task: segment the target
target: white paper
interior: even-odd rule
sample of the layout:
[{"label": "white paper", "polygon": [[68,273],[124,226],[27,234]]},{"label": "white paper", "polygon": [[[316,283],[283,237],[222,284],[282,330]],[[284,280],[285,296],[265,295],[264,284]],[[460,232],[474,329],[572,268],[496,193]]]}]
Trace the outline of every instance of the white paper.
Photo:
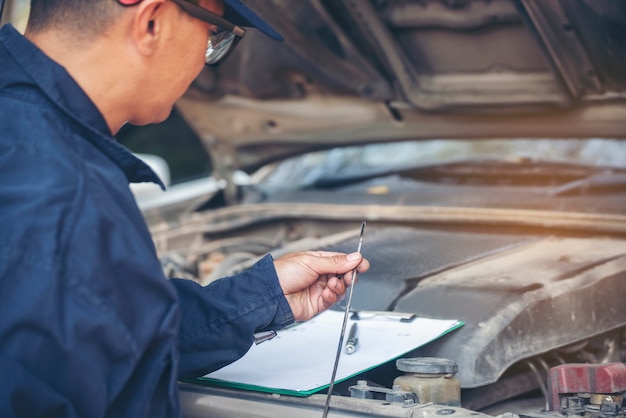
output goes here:
[{"label": "white paper", "polygon": [[[327,311],[308,321],[291,327],[278,332],[278,336],[271,340],[258,345],[253,345],[246,355],[235,362],[204,377],[241,385],[251,385],[264,388],[300,392],[309,391],[329,385],[340,336],[344,312]],[[456,320],[447,320],[416,318],[409,322],[401,322],[398,317],[387,317],[382,314],[361,313],[358,321],[358,343],[356,352],[349,355],[342,350],[335,381],[338,382],[396,358],[441,336],[463,324]],[[348,332],[353,321],[349,319],[344,340],[344,345],[348,338]]]}]

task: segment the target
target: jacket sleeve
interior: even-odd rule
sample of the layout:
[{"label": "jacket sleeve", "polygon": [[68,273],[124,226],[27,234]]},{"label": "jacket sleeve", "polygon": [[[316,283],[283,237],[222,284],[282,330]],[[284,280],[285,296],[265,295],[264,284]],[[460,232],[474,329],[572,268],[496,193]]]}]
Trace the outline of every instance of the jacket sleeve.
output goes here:
[{"label": "jacket sleeve", "polygon": [[267,255],[248,270],[235,276],[220,279],[204,287],[190,280],[172,279],[179,296],[182,318],[179,336],[179,378],[183,379],[202,376],[227,365],[242,357],[249,349],[253,342],[255,332],[263,330],[282,328],[294,322],[293,314],[279,284],[271,256]]}]

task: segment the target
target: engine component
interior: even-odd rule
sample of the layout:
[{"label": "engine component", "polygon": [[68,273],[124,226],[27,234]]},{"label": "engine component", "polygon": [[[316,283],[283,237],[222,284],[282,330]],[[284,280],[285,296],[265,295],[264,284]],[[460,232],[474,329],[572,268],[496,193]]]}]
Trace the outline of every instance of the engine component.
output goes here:
[{"label": "engine component", "polygon": [[381,387],[371,386],[367,384],[367,381],[363,380],[359,380],[355,386],[349,386],[351,397],[361,399],[376,399],[383,395],[386,402],[393,403],[399,403],[406,407],[418,404],[418,400],[416,394],[409,391],[405,391],[396,385],[391,389]]},{"label": "engine component", "polygon": [[434,402],[441,405],[456,406],[461,406],[460,383],[458,379],[454,377],[458,370],[457,364],[451,360],[442,358],[428,357],[417,357],[415,358],[401,358],[396,361],[396,366],[398,370],[406,373],[405,375],[395,378],[393,384],[404,390],[412,392],[416,394],[420,403]]},{"label": "engine component", "polygon": [[554,367],[550,370],[549,383],[550,411],[560,411],[569,415],[573,414],[594,417],[624,417],[624,412],[622,408],[623,394],[626,390],[626,364],[619,362],[603,364],[565,364]]}]

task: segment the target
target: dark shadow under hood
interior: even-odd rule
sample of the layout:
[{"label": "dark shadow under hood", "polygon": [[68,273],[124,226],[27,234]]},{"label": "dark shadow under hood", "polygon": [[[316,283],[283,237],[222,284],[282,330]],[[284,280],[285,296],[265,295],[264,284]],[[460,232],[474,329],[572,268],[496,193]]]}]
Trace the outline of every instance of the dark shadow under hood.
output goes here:
[{"label": "dark shadow under hood", "polygon": [[607,0],[414,0],[351,0],[252,0],[248,3],[285,36],[285,42],[275,42],[251,30],[230,59],[218,67],[205,70],[177,106],[211,150],[227,157],[217,164],[251,171],[270,161],[307,151],[356,143],[433,138],[538,137],[624,137],[626,122],[626,3]]}]

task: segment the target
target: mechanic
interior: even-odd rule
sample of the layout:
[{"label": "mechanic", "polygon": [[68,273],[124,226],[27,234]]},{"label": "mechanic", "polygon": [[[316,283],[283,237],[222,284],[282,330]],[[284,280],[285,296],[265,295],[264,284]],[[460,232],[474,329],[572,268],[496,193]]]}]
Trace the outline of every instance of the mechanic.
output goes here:
[{"label": "mechanic", "polygon": [[254,332],[279,328],[313,317],[343,297],[353,269],[366,272],[370,264],[358,254],[307,252],[292,254],[273,260],[269,254],[244,273],[202,287],[191,280],[165,279],[146,224],[128,187],[129,182],[154,182],[164,186],[154,172],[113,139],[113,135],[127,122],[139,125],[162,121],[205,64],[216,64],[245,33],[241,26],[253,27],[278,40],[281,36],[238,0],[103,0],[31,0],[31,13],[24,37],[8,24],[0,29],[0,279],[0,417],[173,417],[181,415],[176,380],[206,374],[240,358],[251,347]]}]

